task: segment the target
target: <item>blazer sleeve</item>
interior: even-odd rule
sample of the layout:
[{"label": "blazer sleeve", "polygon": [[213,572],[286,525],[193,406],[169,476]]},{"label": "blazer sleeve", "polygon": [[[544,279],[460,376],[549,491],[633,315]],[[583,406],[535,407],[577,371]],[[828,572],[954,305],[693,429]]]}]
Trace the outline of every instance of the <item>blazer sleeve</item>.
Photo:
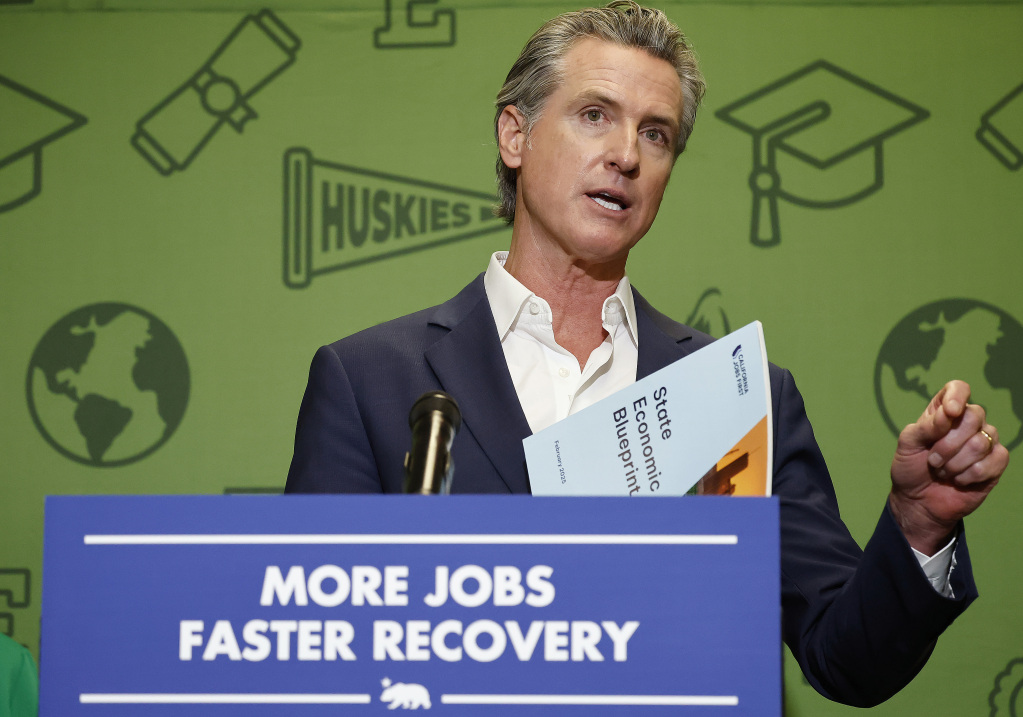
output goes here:
[{"label": "blazer sleeve", "polygon": [[376,462],[357,401],[344,366],[331,345],[320,348],[314,356],[296,427],[295,447],[285,489],[285,493],[378,493],[383,491]]},{"label": "blazer sleeve", "polygon": [[776,437],[774,491],[780,500],[783,636],[808,680],[820,693],[836,701],[862,707],[875,705],[891,697],[917,674],[932,651],[937,638],[977,595],[961,525],[955,553],[952,587],[955,598],[944,598],[932,588],[886,505],[867,547],[862,552],[841,520],[833,485],[791,374],[772,365],[771,373]]}]

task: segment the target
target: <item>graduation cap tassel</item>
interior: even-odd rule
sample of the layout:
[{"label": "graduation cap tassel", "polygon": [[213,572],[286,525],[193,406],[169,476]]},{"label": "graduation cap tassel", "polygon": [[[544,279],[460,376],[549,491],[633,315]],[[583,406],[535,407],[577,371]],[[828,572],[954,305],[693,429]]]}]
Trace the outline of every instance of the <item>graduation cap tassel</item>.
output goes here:
[{"label": "graduation cap tassel", "polygon": [[[830,107],[824,102],[815,102],[764,126],[761,131],[753,134],[754,167],[749,181],[753,196],[751,231],[751,242],[757,246],[767,247],[779,244],[781,240],[778,205],[778,198],[781,191],[781,179],[776,166],[776,146],[786,138],[822,121],[830,114]],[[769,220],[764,219],[765,210]]]},{"label": "graduation cap tassel", "polygon": [[[756,246],[769,247],[781,243],[777,191],[779,178],[774,168],[773,157],[765,156],[762,135],[754,135],[754,167],[748,181],[753,194],[750,241]],[[766,154],[773,154],[773,148],[768,140]]]}]

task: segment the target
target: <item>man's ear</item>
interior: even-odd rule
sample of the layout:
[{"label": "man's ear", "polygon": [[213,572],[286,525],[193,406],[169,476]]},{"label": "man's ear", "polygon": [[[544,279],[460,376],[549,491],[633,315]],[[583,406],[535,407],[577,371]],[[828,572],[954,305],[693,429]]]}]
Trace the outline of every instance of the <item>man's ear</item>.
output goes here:
[{"label": "man's ear", "polygon": [[522,154],[526,146],[525,119],[524,115],[513,105],[508,105],[503,110],[498,119],[498,130],[497,134],[499,149],[502,160],[506,166],[512,169],[520,167],[522,162]]}]

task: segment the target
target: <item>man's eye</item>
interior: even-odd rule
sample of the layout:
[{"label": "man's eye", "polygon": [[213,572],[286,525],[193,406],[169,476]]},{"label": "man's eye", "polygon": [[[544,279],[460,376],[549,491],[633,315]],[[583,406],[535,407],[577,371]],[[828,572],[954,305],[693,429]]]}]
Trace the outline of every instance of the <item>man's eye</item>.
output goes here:
[{"label": "man's eye", "polygon": [[662,141],[664,138],[660,131],[651,129],[652,130],[647,130],[646,135],[649,140],[657,142]]},{"label": "man's eye", "polygon": [[592,122],[598,122],[601,118],[601,113],[597,110],[589,110],[586,114],[587,119]]}]

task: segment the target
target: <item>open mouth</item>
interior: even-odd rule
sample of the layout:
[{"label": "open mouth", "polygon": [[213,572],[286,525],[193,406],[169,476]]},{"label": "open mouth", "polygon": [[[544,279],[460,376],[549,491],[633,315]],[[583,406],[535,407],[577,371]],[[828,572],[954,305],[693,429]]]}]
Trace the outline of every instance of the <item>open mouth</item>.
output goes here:
[{"label": "open mouth", "polygon": [[599,205],[613,211],[622,211],[628,206],[625,200],[610,194],[603,192],[588,195],[591,199]]}]

